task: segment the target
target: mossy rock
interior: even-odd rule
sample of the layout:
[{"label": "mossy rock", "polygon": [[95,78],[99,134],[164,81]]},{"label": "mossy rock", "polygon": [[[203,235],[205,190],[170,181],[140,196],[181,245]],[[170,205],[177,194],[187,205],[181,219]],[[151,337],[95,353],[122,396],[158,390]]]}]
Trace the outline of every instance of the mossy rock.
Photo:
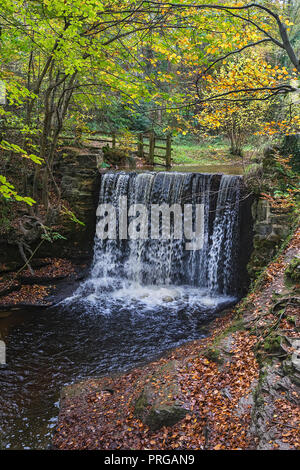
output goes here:
[{"label": "mossy rock", "polygon": [[153,432],[164,426],[171,426],[175,424],[185,416],[188,410],[184,408],[183,404],[178,397],[180,393],[180,389],[177,377],[176,366],[177,368],[177,361],[171,361],[157,369],[153,375],[145,379],[145,383],[141,393],[135,402],[134,411],[135,416],[145,423]]},{"label": "mossy rock", "polygon": [[254,279],[268,264],[272,259],[276,253],[277,243],[272,240],[268,240],[264,238],[260,238],[259,236],[255,236],[253,241],[254,249],[253,253],[247,266],[247,270],[251,278]]},{"label": "mossy rock", "polygon": [[221,355],[221,351],[218,348],[214,347],[207,347],[203,352],[203,356],[207,358],[209,360],[218,364],[222,364],[224,361]]},{"label": "mossy rock", "polygon": [[292,363],[290,359],[290,357],[282,362],[282,369],[285,375],[289,376],[293,374],[294,370]]},{"label": "mossy rock", "polygon": [[300,258],[298,257],[294,257],[290,262],[288,266],[285,271],[285,278],[286,280],[296,284],[300,284]]},{"label": "mossy rock", "polygon": [[161,406],[153,407],[150,411],[145,422],[149,427],[153,431],[157,430],[164,426],[172,426],[185,417],[187,410],[180,405],[172,404],[174,405],[165,405]]},{"label": "mossy rock", "polygon": [[265,338],[263,345],[265,352],[272,354],[274,353],[275,354],[280,352],[281,350],[281,336],[276,333],[277,332],[273,332]]},{"label": "mossy rock", "polygon": [[125,152],[121,149],[115,149],[111,148],[107,147],[103,147],[103,155],[104,161],[114,165],[117,165],[125,161],[127,156]]},{"label": "mossy rock", "polygon": [[286,317],[286,320],[291,323],[295,326],[296,326],[296,322],[297,318],[295,315],[290,315]]},{"label": "mossy rock", "polygon": [[103,148],[103,155],[104,163],[106,163],[115,166],[122,166],[132,168],[136,168],[136,164],[135,159],[132,155],[128,155],[128,153],[122,149],[116,148],[110,148],[107,146]]}]

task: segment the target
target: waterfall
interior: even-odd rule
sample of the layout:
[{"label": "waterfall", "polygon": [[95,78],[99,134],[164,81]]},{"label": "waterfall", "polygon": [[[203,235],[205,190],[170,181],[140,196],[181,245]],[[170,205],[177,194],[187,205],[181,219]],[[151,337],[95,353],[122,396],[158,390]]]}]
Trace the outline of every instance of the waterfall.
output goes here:
[{"label": "waterfall", "polygon": [[[239,211],[241,176],[228,175],[167,172],[114,172],[104,174],[102,178],[99,199],[99,208],[105,204],[114,208],[116,216],[115,232],[117,236],[113,239],[95,237],[94,257],[89,278],[75,295],[91,302],[97,302],[105,292],[111,299],[132,297],[141,301],[149,302],[153,296],[169,302],[187,299],[199,302],[199,298],[206,299],[207,305],[214,302],[210,299],[234,298],[237,294],[237,270],[239,243]],[[186,249],[187,240],[184,230],[181,238],[175,236],[175,215],[171,214],[169,219],[170,237],[151,238],[152,207],[156,205],[161,207],[163,205],[182,208],[181,225],[184,220],[185,205],[202,206],[202,245],[200,249]],[[139,230],[143,226],[143,236],[132,238],[120,236],[122,222],[130,223],[133,217],[124,212],[120,213],[120,201],[126,197],[127,210],[131,207],[143,207],[150,216],[146,221],[144,214],[137,212],[140,221]],[[160,236],[167,223],[160,214]],[[195,213],[193,209],[191,226],[195,227]],[[103,219],[98,215],[98,221]]]},{"label": "waterfall", "polygon": [[236,254],[236,250],[238,246],[238,220],[240,187],[237,183],[239,177],[233,177],[229,175],[223,175],[220,183],[211,239],[211,243],[207,260],[208,271],[207,276],[209,290],[213,293],[222,292],[227,294],[233,291],[235,286]]}]

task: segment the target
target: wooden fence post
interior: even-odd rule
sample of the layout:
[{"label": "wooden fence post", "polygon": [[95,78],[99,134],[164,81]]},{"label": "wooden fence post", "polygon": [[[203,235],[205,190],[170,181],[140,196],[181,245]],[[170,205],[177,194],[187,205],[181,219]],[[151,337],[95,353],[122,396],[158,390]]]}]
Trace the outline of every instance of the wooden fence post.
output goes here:
[{"label": "wooden fence post", "polygon": [[150,164],[154,164],[154,159],[155,141],[155,136],[154,131],[151,131],[149,137],[149,162]]},{"label": "wooden fence post", "polygon": [[143,134],[141,131],[138,135],[138,155],[140,158],[144,158],[143,143]]},{"label": "wooden fence post", "polygon": [[169,168],[171,167],[171,142],[172,144],[171,134],[167,134],[166,143],[166,167]]}]

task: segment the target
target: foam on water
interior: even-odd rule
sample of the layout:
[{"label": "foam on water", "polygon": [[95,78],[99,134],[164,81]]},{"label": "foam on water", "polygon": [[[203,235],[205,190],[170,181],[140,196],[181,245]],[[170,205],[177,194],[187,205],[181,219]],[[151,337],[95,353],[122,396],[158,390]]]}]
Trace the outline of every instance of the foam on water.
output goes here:
[{"label": "foam on water", "polygon": [[170,239],[102,240],[95,236],[94,257],[90,276],[80,287],[71,298],[67,299],[67,303],[78,302],[89,305],[99,306],[98,313],[109,312],[109,304],[115,306],[117,302],[134,303],[138,302],[141,308],[149,309],[167,304],[180,307],[184,304],[213,309],[218,309],[227,304],[233,303],[237,295],[237,255],[239,246],[238,233],[239,197],[241,177],[233,175],[219,175],[184,173],[150,172],[141,173],[126,172],[104,174],[102,178],[99,200],[99,204],[112,204],[118,214],[120,198],[126,196],[128,205],[143,204],[147,209],[152,204],[180,204],[182,208],[186,204],[204,204],[203,222],[204,232],[202,250],[187,251],[185,247],[186,239],[178,240],[171,234]]}]

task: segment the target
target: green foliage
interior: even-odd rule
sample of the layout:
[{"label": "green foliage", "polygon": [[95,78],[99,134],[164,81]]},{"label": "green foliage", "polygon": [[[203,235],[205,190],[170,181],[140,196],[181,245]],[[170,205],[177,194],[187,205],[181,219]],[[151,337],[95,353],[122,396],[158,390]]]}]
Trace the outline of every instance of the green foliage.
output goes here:
[{"label": "green foliage", "polygon": [[2,140],[0,146],[3,150],[11,151],[17,154],[20,154],[23,158],[27,158],[34,162],[35,163],[41,165],[44,159],[33,154],[29,154],[19,146],[15,144],[10,143],[4,140]]},{"label": "green foliage", "polygon": [[19,195],[12,184],[8,182],[6,178],[2,175],[0,175],[0,194],[6,199],[14,198],[15,200],[20,202],[24,202],[29,205],[32,206],[36,201],[34,200],[30,197],[24,197]]},{"label": "green foliage", "polygon": [[149,116],[151,105],[152,104],[141,101],[134,111],[114,97],[111,97],[111,103],[100,106],[94,113],[94,117],[89,124],[89,128],[94,132],[99,130],[108,132],[115,131],[121,131],[125,129],[133,131],[147,131],[152,128],[152,122]]},{"label": "green foliage", "polygon": [[58,232],[53,230],[51,227],[43,226],[44,233],[41,235],[41,239],[49,242],[52,243],[56,241],[61,239],[66,240],[66,238]]},{"label": "green foliage", "polygon": [[71,210],[64,206],[63,207],[62,214],[64,214],[69,217],[69,219],[77,224],[84,226],[85,226],[85,223],[79,220]]},{"label": "green foliage", "polygon": [[187,136],[177,135],[172,141],[172,159],[175,164],[193,164],[204,165],[225,164],[230,161],[228,144],[223,138],[213,138],[196,141],[195,136]]},{"label": "green foliage", "polygon": [[[269,38],[280,36],[278,25],[281,21],[298,32],[292,17],[298,18],[298,13],[285,8],[279,0],[273,1],[270,7],[281,14],[275,23],[273,13],[257,4],[246,6],[245,16],[234,15],[230,5],[221,9],[216,5],[199,0],[193,9],[185,1],[177,5],[145,2],[108,0],[46,0],[42,1],[2,0],[0,7],[1,25],[1,62],[0,79],[5,83],[7,91],[7,104],[0,107],[0,125],[10,130],[17,128],[19,133],[0,136],[1,151],[9,159],[20,156],[22,165],[25,158],[31,171],[33,162],[42,167],[42,171],[34,170],[33,198],[41,191],[43,201],[47,200],[51,189],[59,190],[52,173],[58,140],[63,130],[74,131],[76,146],[81,143],[84,132],[88,130],[154,130],[159,133],[169,130],[179,133],[182,140],[188,129],[195,134],[219,132],[222,127],[227,136],[234,134],[233,150],[239,150],[244,140],[262,118],[273,86],[288,89],[291,78],[297,79],[298,67],[294,71],[288,63],[281,69],[277,64],[276,43]],[[191,149],[180,149],[181,141],[174,155],[175,163],[195,163],[198,159]],[[32,205],[34,199],[20,197],[8,182],[2,182],[1,193],[6,198],[12,197]],[[236,93],[241,88],[253,91]],[[187,139],[184,144],[192,145]],[[278,191],[286,191],[279,186]]]}]

